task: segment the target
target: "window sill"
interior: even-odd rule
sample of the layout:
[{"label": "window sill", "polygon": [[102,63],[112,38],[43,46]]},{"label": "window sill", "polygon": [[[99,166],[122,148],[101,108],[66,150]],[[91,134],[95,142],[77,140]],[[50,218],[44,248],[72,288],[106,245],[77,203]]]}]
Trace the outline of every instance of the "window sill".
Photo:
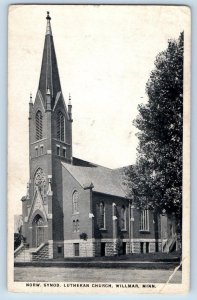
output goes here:
[{"label": "window sill", "polygon": [[100,231],[107,231],[107,229],[105,228],[99,228]]},{"label": "window sill", "polygon": [[127,232],[127,229],[121,229],[121,232]]},{"label": "window sill", "polygon": [[150,230],[139,230],[140,233],[150,233]]}]

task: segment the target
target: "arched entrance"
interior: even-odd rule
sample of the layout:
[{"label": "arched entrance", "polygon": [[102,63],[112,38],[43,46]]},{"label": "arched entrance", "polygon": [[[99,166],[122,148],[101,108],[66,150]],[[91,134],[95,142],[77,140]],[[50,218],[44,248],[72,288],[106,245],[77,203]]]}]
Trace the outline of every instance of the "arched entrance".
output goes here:
[{"label": "arched entrance", "polygon": [[33,220],[32,226],[33,234],[33,239],[32,241],[33,247],[39,247],[44,241],[44,223],[43,219],[40,215],[36,215],[34,219]]}]

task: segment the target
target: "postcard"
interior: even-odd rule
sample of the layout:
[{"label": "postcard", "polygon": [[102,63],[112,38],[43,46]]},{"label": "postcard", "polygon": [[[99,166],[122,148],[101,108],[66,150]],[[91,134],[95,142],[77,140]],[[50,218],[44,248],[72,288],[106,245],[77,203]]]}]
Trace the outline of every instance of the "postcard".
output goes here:
[{"label": "postcard", "polygon": [[8,290],[13,292],[83,294],[166,294],[187,293],[189,289],[190,259],[190,90],[191,14],[188,6],[144,5],[20,5],[9,6],[8,19]]}]

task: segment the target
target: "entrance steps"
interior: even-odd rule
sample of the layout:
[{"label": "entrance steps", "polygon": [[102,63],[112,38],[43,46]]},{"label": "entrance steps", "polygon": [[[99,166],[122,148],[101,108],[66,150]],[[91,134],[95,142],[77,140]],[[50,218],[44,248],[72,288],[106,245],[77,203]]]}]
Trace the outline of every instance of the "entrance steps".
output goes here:
[{"label": "entrance steps", "polygon": [[172,252],[174,248],[175,247],[177,242],[177,238],[176,235],[173,235],[172,237],[167,240],[166,241],[163,245],[163,252],[168,253]]},{"label": "entrance steps", "polygon": [[32,260],[32,252],[36,250],[36,248],[25,248],[25,247],[16,255],[15,256],[14,261],[17,262],[31,262]]}]

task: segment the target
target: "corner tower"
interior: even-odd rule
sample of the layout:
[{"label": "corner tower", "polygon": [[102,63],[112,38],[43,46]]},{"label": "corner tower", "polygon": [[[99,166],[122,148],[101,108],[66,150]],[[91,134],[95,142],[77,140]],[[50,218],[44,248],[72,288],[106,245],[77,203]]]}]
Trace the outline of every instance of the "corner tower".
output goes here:
[{"label": "corner tower", "polygon": [[58,68],[51,26],[51,17],[47,11],[47,22],[39,83],[37,93],[33,104],[31,95],[29,103],[29,155],[30,177],[27,189],[27,195],[23,202],[24,235],[30,248],[37,248],[41,246],[47,248],[48,258],[50,258],[63,255],[63,231],[62,186],[62,169],[61,162],[64,161],[68,163],[72,163],[72,105],[69,97],[68,111],[62,93]]}]

